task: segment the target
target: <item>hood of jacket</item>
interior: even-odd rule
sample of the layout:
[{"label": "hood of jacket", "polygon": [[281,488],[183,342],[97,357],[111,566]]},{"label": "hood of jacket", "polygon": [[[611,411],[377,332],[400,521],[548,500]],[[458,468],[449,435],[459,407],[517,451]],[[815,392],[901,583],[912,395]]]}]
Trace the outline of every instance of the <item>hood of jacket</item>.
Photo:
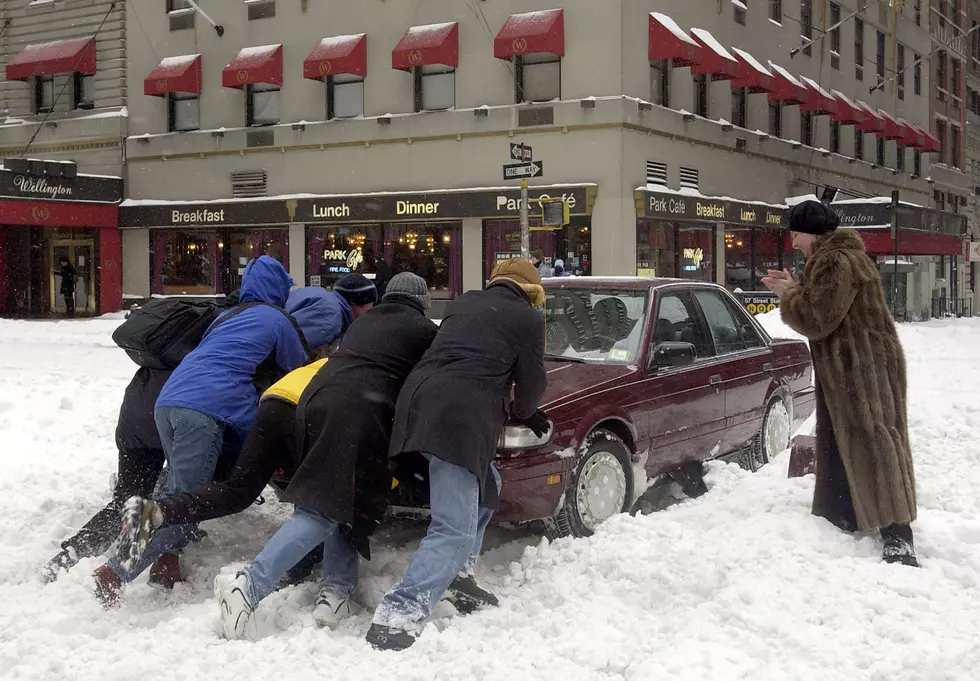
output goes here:
[{"label": "hood of jacket", "polygon": [[343,334],[353,321],[353,314],[347,301],[342,296],[318,286],[296,288],[289,293],[285,308],[294,318],[301,328],[310,348],[316,348],[332,343],[338,336]]},{"label": "hood of jacket", "polygon": [[293,285],[293,280],[279,261],[267,255],[263,255],[258,258],[252,260],[246,265],[242,278],[239,301],[241,303],[257,301],[267,303],[281,307],[285,306],[290,289]]}]

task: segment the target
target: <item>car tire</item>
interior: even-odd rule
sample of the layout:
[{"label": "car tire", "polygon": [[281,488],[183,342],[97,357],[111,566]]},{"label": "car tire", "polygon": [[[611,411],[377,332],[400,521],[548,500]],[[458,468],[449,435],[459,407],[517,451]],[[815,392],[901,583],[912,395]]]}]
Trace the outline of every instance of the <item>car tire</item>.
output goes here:
[{"label": "car tire", "polygon": [[774,456],[790,447],[791,423],[789,412],[782,398],[776,397],[769,404],[766,409],[759,432],[755,436],[750,457],[750,469],[754,472],[770,462]]},{"label": "car tire", "polygon": [[552,539],[570,536],[577,537],[590,537],[598,525],[609,517],[629,510],[633,502],[633,474],[630,449],[622,439],[612,432],[604,429],[595,429],[586,439],[588,446],[577,462],[558,513],[546,522],[547,536]]}]

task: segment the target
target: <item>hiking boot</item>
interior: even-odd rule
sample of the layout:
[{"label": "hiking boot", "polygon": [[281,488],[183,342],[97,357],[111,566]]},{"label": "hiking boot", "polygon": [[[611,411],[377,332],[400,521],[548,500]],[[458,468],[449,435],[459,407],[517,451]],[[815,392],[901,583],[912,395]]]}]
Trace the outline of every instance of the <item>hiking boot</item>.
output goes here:
[{"label": "hiking boot", "polygon": [[151,567],[148,582],[152,584],[168,589],[172,589],[177,582],[183,581],[180,572],[179,556],[177,554],[169,553],[160,557]]},{"label": "hiking boot", "polygon": [[106,563],[94,571],[92,576],[95,583],[95,595],[106,609],[112,608],[118,603],[119,593],[122,587],[121,579]]},{"label": "hiking boot", "polygon": [[56,580],[61,570],[68,570],[75,566],[79,561],[79,557],[74,548],[68,546],[53,557],[43,566],[39,572],[39,578],[42,584],[47,584]]},{"label": "hiking boot", "polygon": [[132,497],[126,501],[120,514],[121,528],[118,544],[118,555],[122,565],[128,571],[132,572],[137,566],[144,552],[152,539],[154,532],[163,524],[163,516],[157,503],[139,497]]},{"label": "hiking boot", "polygon": [[448,588],[446,598],[457,610],[460,614],[468,615],[483,607],[496,607],[499,603],[497,597],[492,593],[480,587],[473,576],[460,574],[456,576]]},{"label": "hiking boot", "polygon": [[405,630],[398,629],[383,625],[372,623],[366,635],[366,641],[373,647],[378,650],[383,650],[400,651],[408,648],[415,643],[415,636]]},{"label": "hiking boot", "polygon": [[892,564],[899,564],[911,567],[920,567],[916,557],[912,543],[898,537],[889,537],[885,539],[882,555],[882,559],[885,563]]},{"label": "hiking boot", "polygon": [[249,596],[249,578],[247,572],[239,571],[233,579],[227,575],[217,575],[214,583],[215,595],[219,606],[222,634],[227,640],[258,640],[258,635],[256,623],[253,616],[254,608]]},{"label": "hiking boot", "polygon": [[342,620],[351,616],[359,610],[358,606],[347,597],[341,596],[325,588],[321,588],[318,594],[313,612],[313,618],[320,626],[333,628]]}]

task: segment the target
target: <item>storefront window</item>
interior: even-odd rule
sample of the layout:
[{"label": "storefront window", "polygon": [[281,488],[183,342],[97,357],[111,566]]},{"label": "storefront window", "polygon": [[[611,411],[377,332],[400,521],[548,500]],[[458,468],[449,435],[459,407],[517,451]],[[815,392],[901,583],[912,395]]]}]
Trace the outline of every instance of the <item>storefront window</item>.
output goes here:
[{"label": "storefront window", "polygon": [[783,243],[786,233],[777,230],[755,227],[727,227],[725,235],[726,286],[731,289],[740,289],[744,291],[755,291],[762,290],[761,280],[770,269],[779,270],[783,268]]},{"label": "storefront window", "polygon": [[681,223],[678,227],[677,247],[679,259],[679,278],[696,280],[709,282],[714,281],[714,256],[715,228],[698,225],[689,225]]},{"label": "storefront window", "polygon": [[[588,218],[573,218],[570,224],[559,230],[531,230],[530,235],[530,252],[540,251],[546,265],[553,267],[557,260],[561,260],[565,273],[569,275],[587,276],[591,275],[591,226]],[[521,256],[521,229],[519,220],[485,220],[483,232],[484,252],[484,280],[488,281],[493,268],[498,261]],[[532,228],[537,226],[533,219],[530,223]]]},{"label": "storefront window", "polygon": [[715,228],[701,223],[677,223],[652,220],[640,220],[637,224],[637,276],[680,278],[704,281],[714,281],[714,250]]}]

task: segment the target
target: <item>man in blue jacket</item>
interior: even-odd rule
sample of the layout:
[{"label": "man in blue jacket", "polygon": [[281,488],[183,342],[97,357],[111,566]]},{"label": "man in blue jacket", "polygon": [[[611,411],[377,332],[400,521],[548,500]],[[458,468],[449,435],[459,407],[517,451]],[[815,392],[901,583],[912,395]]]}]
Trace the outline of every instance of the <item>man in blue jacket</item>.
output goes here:
[{"label": "man in blue jacket", "polygon": [[[239,305],[221,315],[207,332],[198,347],[185,357],[165,385],[156,403],[155,418],[168,464],[167,495],[189,491],[211,480],[221,450],[226,429],[231,429],[239,442],[244,441],[256,413],[259,395],[255,382],[258,369],[274,364],[277,372],[284,374],[305,364],[309,359],[294,321],[283,311],[293,282],[283,266],[274,258],[262,256],[249,262],[243,274]],[[122,583],[131,581],[153,563],[159,582],[165,585],[180,580],[178,554],[190,540],[193,526],[177,526],[157,534],[135,571],[127,572],[115,556],[95,571],[96,593],[105,604],[110,605],[116,601]],[[159,577],[169,574],[170,580]]]}]

